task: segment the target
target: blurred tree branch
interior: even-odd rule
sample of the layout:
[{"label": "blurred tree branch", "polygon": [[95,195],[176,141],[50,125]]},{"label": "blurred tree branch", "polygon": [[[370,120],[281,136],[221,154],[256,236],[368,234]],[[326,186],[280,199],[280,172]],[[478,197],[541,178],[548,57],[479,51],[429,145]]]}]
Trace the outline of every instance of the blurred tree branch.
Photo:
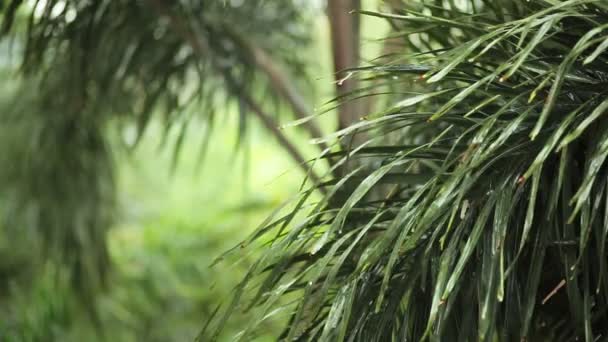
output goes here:
[{"label": "blurred tree branch", "polygon": [[[248,94],[240,88],[229,73],[224,72],[224,77],[231,89],[236,92],[246,105],[277,140],[285,150],[311,180],[315,184],[320,184],[320,178],[308,165],[307,161],[300,152],[279,129],[277,123],[273,120],[271,116],[264,112],[259,104]],[[177,18],[170,11],[163,3],[162,0],[148,0],[159,14],[169,19],[169,24],[173,31],[187,42],[198,56],[204,56],[209,47],[203,37],[197,36]],[[271,78],[274,85],[277,81],[279,86],[283,86],[281,93],[285,95],[289,94],[295,109],[303,110],[303,102],[299,97],[295,90],[288,88],[285,81],[274,68],[270,68],[268,59],[262,60],[266,56],[258,51],[253,51],[257,62],[266,65],[267,70],[273,74]],[[314,131],[316,135],[320,136],[320,130],[313,124],[306,126]],[[320,191],[326,192],[325,187],[319,187]],[[219,71],[223,68],[219,66],[216,66]],[[304,114],[303,112],[299,111],[295,113]]]},{"label": "blurred tree branch", "polygon": [[[297,119],[304,119],[313,114],[305,100],[296,88],[293,81],[289,80],[285,71],[281,69],[277,62],[262,49],[257,47],[236,35],[234,36],[242,43],[244,48],[250,51],[259,69],[264,72],[270,81],[273,88],[291,107]],[[319,138],[325,136],[314,120],[307,120],[302,126],[307,130],[312,138]],[[325,150],[327,146],[324,142],[318,145],[321,150]]]}]

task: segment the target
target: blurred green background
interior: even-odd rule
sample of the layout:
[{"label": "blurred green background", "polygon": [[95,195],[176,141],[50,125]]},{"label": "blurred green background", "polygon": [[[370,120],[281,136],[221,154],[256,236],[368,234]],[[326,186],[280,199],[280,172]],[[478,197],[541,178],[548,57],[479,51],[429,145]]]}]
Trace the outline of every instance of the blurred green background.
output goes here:
[{"label": "blurred green background", "polygon": [[[162,143],[163,131],[160,122],[152,122],[141,141],[133,151],[126,151],[117,141],[132,139],[135,129],[127,125],[116,132],[115,156],[119,210],[109,234],[109,247],[113,269],[106,290],[94,300],[99,304],[94,318],[77,304],[68,287],[58,285],[65,281],[57,278],[56,265],[42,265],[43,274],[36,274],[28,257],[27,237],[20,241],[11,240],[0,233],[0,341],[189,341],[194,339],[218,304],[230,299],[232,289],[241,278],[255,254],[223,261],[220,266],[209,267],[215,258],[241,241],[275,209],[299,191],[303,174],[274,139],[255,122],[251,124],[245,137],[239,138],[238,108],[227,106],[212,131],[210,147],[201,155],[205,135],[209,134],[204,122],[191,121],[180,151],[176,159],[171,144]],[[327,19],[320,10],[315,22],[314,45],[310,52],[310,72],[312,77],[309,101],[319,107],[333,96],[334,89]],[[14,61],[3,53],[2,59],[4,84],[0,87],[0,99],[5,109],[14,90],[16,81],[9,67]],[[296,128],[287,128],[287,132],[296,144],[312,159],[318,152]],[[364,37],[380,37],[386,28],[379,20],[365,18],[363,22]],[[242,329],[251,316],[231,318],[225,336],[226,340]],[[279,322],[267,324],[267,335],[260,336],[259,341],[270,341],[279,331]],[[365,57],[377,56],[379,45],[371,40],[363,45]],[[320,119],[325,133],[331,132],[336,124],[332,115]],[[174,142],[180,133],[177,129],[167,138]],[[365,6],[374,8],[375,1],[365,1]],[[287,116],[278,115],[285,123],[289,121]]]},{"label": "blurred green background", "polygon": [[[0,312],[0,341],[82,341],[101,340],[124,341],[193,341],[214,308],[223,300],[230,299],[230,290],[237,284],[253,255],[240,259],[238,263],[228,260],[219,266],[210,267],[213,260],[246,237],[274,209],[291,196],[297,194],[303,176],[281,147],[256,124],[249,127],[245,142],[238,142],[238,115],[232,115],[233,108],[226,108],[225,119],[220,119],[212,137],[213,143],[201,158],[202,135],[206,132],[203,122],[192,121],[176,161],[173,149],[160,143],[163,133],[159,123],[153,123],[133,152],[118,148],[114,159],[117,165],[118,213],[109,235],[109,246],[113,268],[108,290],[99,296],[99,320],[104,330],[98,330],[85,314],[74,316],[70,296],[57,286],[50,269],[46,281],[29,283],[30,278],[22,272],[26,267],[28,252],[15,247],[15,241],[0,240],[1,261],[6,279],[1,283],[9,285],[2,292]],[[247,319],[235,318],[226,336],[237,333]],[[297,142],[312,153],[306,138],[293,132]],[[127,127],[121,131],[128,138],[131,130]],[[276,332],[277,327],[269,326],[269,333]],[[19,276],[11,279],[9,269]],[[178,131],[167,140],[176,140]]]}]

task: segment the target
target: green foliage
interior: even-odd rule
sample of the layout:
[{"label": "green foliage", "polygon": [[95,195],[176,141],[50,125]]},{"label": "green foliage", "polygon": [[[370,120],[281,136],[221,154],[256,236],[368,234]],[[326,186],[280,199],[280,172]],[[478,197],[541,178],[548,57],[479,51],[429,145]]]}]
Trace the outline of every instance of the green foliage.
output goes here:
[{"label": "green foliage", "polygon": [[[145,137],[133,153],[119,153],[115,156],[116,200],[114,223],[108,231],[108,250],[112,268],[107,277],[107,288],[94,293],[96,321],[92,321],[69,282],[69,270],[50,262],[43,265],[35,264],[41,259],[31,253],[31,242],[23,240],[23,235],[7,235],[4,229],[0,235],[0,293],[0,341],[33,341],[187,341],[196,338],[202,323],[211,316],[220,299],[230,295],[230,290],[256,255],[252,254],[244,260],[227,259],[229,267],[209,268],[215,256],[237,242],[286,197],[296,192],[301,180],[296,171],[277,177],[293,166],[275,142],[268,140],[260,126],[251,125],[247,145],[257,153],[250,155],[248,172],[244,172],[245,154],[233,154],[238,128],[238,120],[233,115],[231,120],[221,126],[223,134],[214,135],[215,146],[207,157],[210,162],[202,167],[197,166],[200,139],[197,135],[204,123],[195,121],[191,124],[180,155],[180,167],[172,172],[173,154],[171,149],[159,148],[158,139],[163,133],[162,123],[153,121]],[[222,340],[227,340],[249,321],[247,316],[236,316],[228,325]],[[270,341],[280,330],[276,321],[266,325],[256,341]],[[180,132],[174,131],[167,137],[171,141],[176,139]],[[110,141],[115,145],[121,144],[113,137]]]},{"label": "green foliage", "polygon": [[[31,247],[43,257],[68,266],[64,272],[70,272],[70,281],[90,307],[94,291],[102,287],[108,268],[106,233],[115,213],[114,152],[109,149],[108,137],[114,129],[136,129],[136,136],[123,144],[130,149],[137,144],[155,113],[164,130],[159,139],[166,144],[169,133],[178,129],[179,137],[170,141],[174,157],[179,155],[187,127],[196,119],[205,120],[202,151],[208,147],[209,132],[214,126],[219,114],[234,113],[225,109],[230,102],[241,107],[238,137],[244,137],[248,126],[250,98],[260,98],[269,81],[260,76],[253,52],[248,44],[253,44],[295,72],[302,72],[303,59],[296,48],[304,49],[308,41],[306,11],[293,1],[275,3],[259,0],[242,2],[204,1],[44,1],[26,2],[16,0],[1,3],[2,33],[14,42],[13,56],[22,58],[16,83],[18,88],[11,91],[0,114],[0,160],[5,167],[0,172],[0,186],[4,203],[2,216],[3,226],[15,235],[24,234],[32,237]],[[12,66],[1,65],[13,72]],[[219,105],[225,110],[217,114]]]},{"label": "green foliage", "polygon": [[[306,190],[294,208],[278,214],[248,240],[245,246],[262,237],[264,255],[252,266],[224,310],[217,316],[209,330],[219,332],[232,313],[251,306],[262,308],[267,315],[256,316],[239,337],[243,341],[269,317],[286,314],[291,318],[280,338],[287,340],[336,341],[417,341],[421,340],[472,341],[595,341],[608,335],[607,209],[608,121],[603,117],[607,109],[608,56],[607,52],[608,5],[600,0],[475,1],[404,1],[395,13],[365,13],[389,20],[404,48],[383,58],[378,65],[352,70],[375,83],[361,93],[380,93],[379,97],[395,104],[328,138],[343,137],[355,131],[368,133],[368,140],[356,149],[330,154],[348,165],[369,165],[327,182],[333,188],[322,201],[310,201]],[[341,200],[331,200],[332,193],[345,197]]]},{"label": "green foliage", "polygon": [[[105,116],[132,116],[138,123],[139,134],[143,132],[155,108],[161,107],[168,127],[172,124],[179,124],[183,113],[202,112],[184,109],[204,107],[203,115],[213,122],[215,106],[222,103],[222,97],[249,92],[253,84],[261,86],[263,82],[252,82],[256,72],[255,58],[244,42],[256,45],[298,72],[302,72],[303,59],[294,48],[304,49],[308,41],[306,26],[305,9],[290,0],[279,5],[257,0],[240,3],[220,1],[155,1],[54,1],[36,2],[30,7],[17,0],[7,6],[3,23],[8,29],[12,20],[11,9],[21,7],[28,24],[16,32],[15,39],[23,48],[23,71],[28,74],[45,75],[39,96],[49,96],[76,106],[75,110],[90,110]],[[286,49],[273,49],[281,45]]]},{"label": "green foliage", "polygon": [[[9,241],[29,241],[23,246],[31,251],[30,257],[42,260],[50,256],[68,266],[71,271],[71,284],[90,302],[94,292],[103,287],[103,280],[109,264],[109,256],[104,243],[107,229],[111,223],[114,207],[113,163],[99,119],[86,112],[67,110],[50,98],[39,97],[34,93],[25,91],[26,87],[22,86],[15,91],[24,94],[16,101],[10,100],[2,104],[2,128],[0,135],[0,160],[4,166],[0,172],[0,187],[2,191],[2,228]],[[42,116],[40,108],[46,108]],[[22,85],[32,85],[29,81]]]}]

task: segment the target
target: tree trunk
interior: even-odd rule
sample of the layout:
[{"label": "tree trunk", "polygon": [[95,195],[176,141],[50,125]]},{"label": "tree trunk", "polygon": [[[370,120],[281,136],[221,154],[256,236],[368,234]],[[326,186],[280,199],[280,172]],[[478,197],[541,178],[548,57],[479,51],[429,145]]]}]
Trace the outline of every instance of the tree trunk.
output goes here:
[{"label": "tree trunk", "polygon": [[[336,84],[336,96],[342,96],[351,92],[357,88],[357,82],[355,77],[351,77],[345,69],[355,67],[359,64],[360,52],[360,15],[354,11],[360,10],[361,6],[361,0],[328,0],[328,13],[330,28],[334,67]],[[341,129],[349,126],[354,122],[358,121],[362,114],[358,101],[346,101],[341,103],[338,109],[338,128]]]}]

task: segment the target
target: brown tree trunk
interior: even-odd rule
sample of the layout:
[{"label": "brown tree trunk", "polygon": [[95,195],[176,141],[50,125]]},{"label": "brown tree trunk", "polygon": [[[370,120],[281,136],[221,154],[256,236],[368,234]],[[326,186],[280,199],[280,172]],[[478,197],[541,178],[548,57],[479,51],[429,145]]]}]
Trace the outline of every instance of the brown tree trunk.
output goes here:
[{"label": "brown tree trunk", "polygon": [[[336,85],[336,93],[338,97],[349,93],[357,88],[357,82],[355,77],[351,77],[345,69],[355,67],[359,64],[360,52],[360,15],[354,11],[360,10],[361,6],[361,0],[328,0],[328,13],[330,29]],[[338,128],[341,129],[347,127],[354,122],[358,121],[362,114],[360,107],[356,101],[346,101],[341,104],[338,109]]]}]

